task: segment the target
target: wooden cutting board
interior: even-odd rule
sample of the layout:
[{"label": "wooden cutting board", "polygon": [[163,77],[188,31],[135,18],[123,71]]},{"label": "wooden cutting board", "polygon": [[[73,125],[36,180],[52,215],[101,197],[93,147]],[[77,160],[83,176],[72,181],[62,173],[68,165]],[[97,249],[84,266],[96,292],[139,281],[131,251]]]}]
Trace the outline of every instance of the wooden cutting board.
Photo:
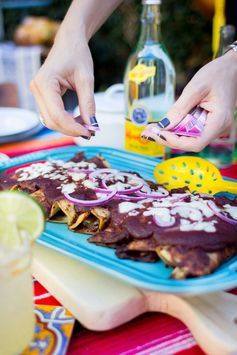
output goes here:
[{"label": "wooden cutting board", "polygon": [[183,321],[190,330],[200,346],[207,354],[216,355],[237,354],[237,297],[224,292],[213,293],[200,296],[189,296],[183,297],[171,294],[154,292],[138,289],[131,285],[124,283],[90,267],[84,263],[41,245],[36,244],[34,252],[33,267],[32,271],[36,279],[72,313],[79,322],[89,329],[101,331],[111,329],[124,323],[143,313],[150,311],[156,311],[169,314]]}]

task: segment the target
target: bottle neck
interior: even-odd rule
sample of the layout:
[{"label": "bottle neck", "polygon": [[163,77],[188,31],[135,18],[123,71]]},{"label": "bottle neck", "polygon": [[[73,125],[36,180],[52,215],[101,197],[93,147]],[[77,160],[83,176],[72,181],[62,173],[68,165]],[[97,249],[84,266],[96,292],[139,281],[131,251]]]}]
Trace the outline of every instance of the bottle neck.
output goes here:
[{"label": "bottle neck", "polygon": [[143,9],[141,17],[142,26],[141,27],[141,32],[140,37],[138,42],[138,46],[142,46],[145,44],[149,45],[150,44],[158,43],[161,41],[160,20],[160,6],[158,5],[143,5]]},{"label": "bottle neck", "polygon": [[229,25],[222,27],[220,33],[220,39],[218,51],[216,57],[222,56],[223,55],[230,44],[233,43],[235,35],[235,30],[233,26]]}]

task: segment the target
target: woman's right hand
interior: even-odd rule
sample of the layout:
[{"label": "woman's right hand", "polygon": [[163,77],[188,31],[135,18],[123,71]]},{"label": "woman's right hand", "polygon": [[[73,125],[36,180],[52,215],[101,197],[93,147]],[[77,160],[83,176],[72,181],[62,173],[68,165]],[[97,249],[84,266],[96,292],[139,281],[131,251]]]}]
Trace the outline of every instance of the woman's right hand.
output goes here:
[{"label": "woman's right hand", "polygon": [[[31,89],[39,107],[44,123],[47,127],[71,136],[81,136],[88,139],[99,129],[95,116],[93,61],[88,44],[90,39],[107,18],[121,2],[123,0],[73,0],[56,36],[55,42],[45,62],[31,83]],[[80,116],[74,119],[65,109],[62,98],[67,89],[71,89],[77,92],[80,110]]]},{"label": "woman's right hand", "polygon": [[[90,140],[91,131],[98,127],[95,117],[94,86],[93,63],[89,47],[86,40],[81,40],[78,44],[78,41],[73,43],[73,34],[71,34],[72,39],[70,39],[70,34],[63,30],[58,33],[55,43],[43,65],[31,83],[31,89],[39,107],[40,112],[46,126],[51,129],[59,131],[67,135],[74,136],[82,136]],[[77,94],[80,107],[81,124],[68,113],[65,109],[62,98],[67,89],[75,90]],[[88,130],[82,123],[88,124]]]}]

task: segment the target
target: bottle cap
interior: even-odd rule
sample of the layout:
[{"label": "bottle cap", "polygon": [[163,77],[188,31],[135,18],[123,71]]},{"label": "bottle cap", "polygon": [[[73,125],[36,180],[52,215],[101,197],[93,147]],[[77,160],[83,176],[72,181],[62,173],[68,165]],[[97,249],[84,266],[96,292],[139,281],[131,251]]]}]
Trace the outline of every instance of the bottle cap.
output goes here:
[{"label": "bottle cap", "polygon": [[233,36],[233,40],[234,40],[235,32],[235,27],[232,25],[224,25],[226,26],[222,26],[220,29],[220,33],[224,36],[226,37],[229,36]]},{"label": "bottle cap", "polygon": [[161,4],[161,0],[142,0],[142,4],[145,5],[160,5]]}]

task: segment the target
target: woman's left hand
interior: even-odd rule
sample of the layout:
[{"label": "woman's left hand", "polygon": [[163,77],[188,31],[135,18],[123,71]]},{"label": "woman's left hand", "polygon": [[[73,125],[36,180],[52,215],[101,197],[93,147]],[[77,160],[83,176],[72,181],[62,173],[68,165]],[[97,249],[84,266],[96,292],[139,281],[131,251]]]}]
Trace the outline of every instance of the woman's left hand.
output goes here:
[{"label": "woman's left hand", "polygon": [[[188,151],[198,152],[205,148],[212,140],[229,133],[233,126],[234,112],[237,100],[237,53],[231,51],[223,56],[209,63],[200,69],[184,89],[182,94],[176,102],[171,108],[167,114],[167,116],[160,121],[164,128],[162,128],[156,123],[148,125],[142,133],[142,138],[151,140],[163,145],[173,148]],[[174,127],[197,105],[208,111],[206,123],[203,131],[201,137],[196,138],[180,136],[168,131]]]}]

